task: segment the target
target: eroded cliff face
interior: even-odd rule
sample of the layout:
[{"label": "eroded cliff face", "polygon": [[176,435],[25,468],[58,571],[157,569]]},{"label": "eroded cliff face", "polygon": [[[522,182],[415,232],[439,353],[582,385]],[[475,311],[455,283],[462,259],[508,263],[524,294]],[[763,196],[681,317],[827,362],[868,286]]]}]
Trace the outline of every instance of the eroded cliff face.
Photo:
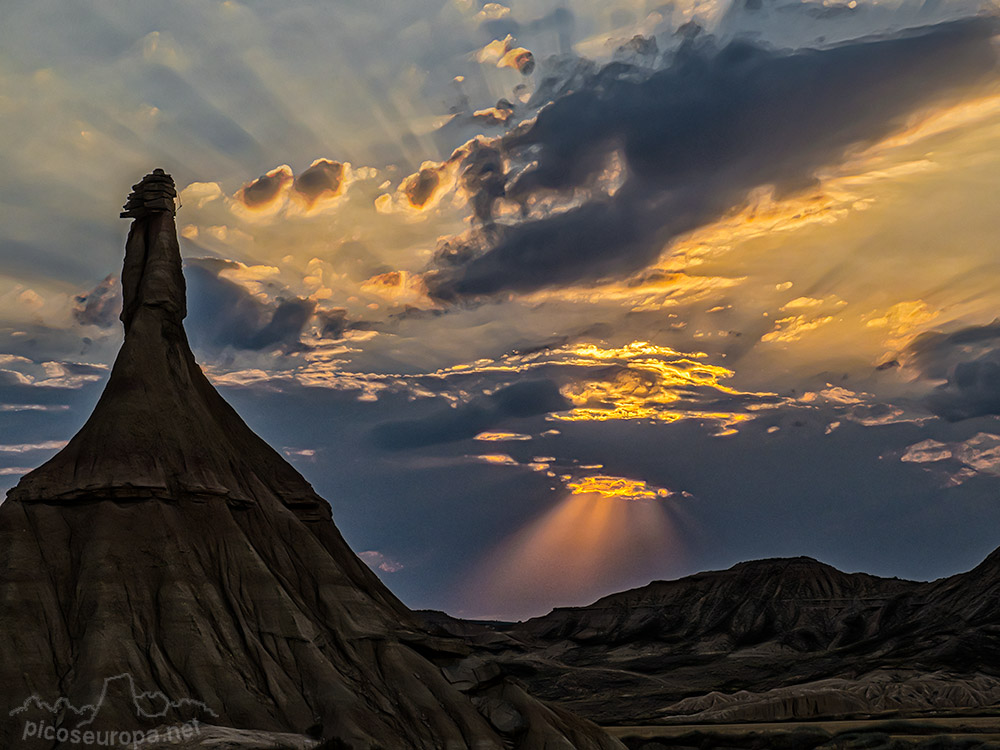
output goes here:
[{"label": "eroded cliff face", "polygon": [[94,414],[61,453],[20,481],[0,508],[0,691],[3,696],[1,747],[72,747],[72,731],[147,731],[182,721],[275,732],[311,733],[351,748],[562,748],[584,750],[622,747],[595,726],[563,710],[538,702],[492,663],[477,657],[460,638],[430,636],[348,547],[331,519],[330,507],[299,473],[252,431],[215,390],[196,363],[184,332],[185,290],[174,220],[172,179],[158,170],[136,185],[122,216],[132,219],[123,270],[125,340]]}]

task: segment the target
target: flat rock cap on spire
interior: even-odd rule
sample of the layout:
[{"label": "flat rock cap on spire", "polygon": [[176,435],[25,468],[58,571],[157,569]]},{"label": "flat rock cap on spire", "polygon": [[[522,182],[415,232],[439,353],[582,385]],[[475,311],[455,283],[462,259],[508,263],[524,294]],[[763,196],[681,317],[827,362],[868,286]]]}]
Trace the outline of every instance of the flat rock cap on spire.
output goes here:
[{"label": "flat rock cap on spire", "polygon": [[172,177],[161,169],[155,169],[152,173],[148,174],[138,183],[132,186],[132,190],[119,217],[136,219],[142,218],[151,213],[160,212],[167,212],[174,214],[176,209],[174,200],[177,195]]}]

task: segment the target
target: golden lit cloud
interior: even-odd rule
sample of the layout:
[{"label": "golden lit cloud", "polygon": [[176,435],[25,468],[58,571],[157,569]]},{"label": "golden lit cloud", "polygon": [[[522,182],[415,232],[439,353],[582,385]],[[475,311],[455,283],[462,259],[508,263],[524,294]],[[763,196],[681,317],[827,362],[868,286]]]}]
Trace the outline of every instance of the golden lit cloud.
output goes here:
[{"label": "golden lit cloud", "polygon": [[445,195],[451,192],[457,184],[458,161],[451,159],[444,162],[424,162],[418,172],[410,175],[402,181],[394,194],[383,194],[376,199],[375,206],[378,213],[387,214],[401,211],[412,216],[417,216],[424,212],[437,207]]},{"label": "golden lit cloud", "polygon": [[516,70],[524,75],[528,75],[534,70],[535,64],[533,53],[529,50],[523,47],[515,47],[508,50],[497,63],[497,67],[507,67]]},{"label": "golden lit cloud", "polygon": [[179,201],[182,207],[188,206],[200,209],[204,207],[207,203],[220,199],[224,197],[224,193],[220,185],[215,182],[192,182],[180,191],[179,196]]},{"label": "golden lit cloud", "polygon": [[430,298],[427,287],[422,275],[410,273],[405,271],[392,271],[374,276],[362,283],[361,291],[377,296],[394,305],[406,305],[429,309],[437,308],[438,304]]},{"label": "golden lit cloud", "polygon": [[481,136],[477,136],[455,149],[448,159],[439,162],[431,161],[423,162],[418,171],[404,178],[393,193],[384,193],[375,199],[375,210],[381,214],[402,213],[414,218],[422,216],[441,205],[447,195],[453,195],[452,207],[459,208],[466,204],[468,197],[466,189],[458,189],[462,180],[459,179],[462,166],[466,159],[480,148],[486,146],[491,140]]},{"label": "golden lit cloud", "polygon": [[473,118],[482,122],[488,125],[501,125],[505,124],[510,120],[514,113],[514,109],[508,102],[504,101],[504,107],[499,102],[497,106],[476,110],[473,114]]},{"label": "golden lit cloud", "polygon": [[697,419],[721,422],[725,428],[753,417],[743,412],[690,408],[698,404],[698,391],[707,391],[714,399],[720,396],[747,397],[753,400],[770,397],[775,394],[741,392],[720,382],[735,375],[732,370],[703,361],[707,355],[700,353],[684,355],[669,348],[638,341],[619,348],[606,348],[591,344],[572,347],[566,360],[568,364],[584,365],[595,361],[614,363],[619,366],[612,374],[596,379],[586,377],[563,387],[562,391],[575,408],[553,416],[558,419],[571,421],[592,420],[645,419],[671,423],[683,419]]},{"label": "golden lit cloud", "polygon": [[240,188],[235,194],[235,198],[240,206],[250,211],[269,213],[275,212],[282,207],[294,178],[293,171],[289,165],[280,165]]},{"label": "golden lit cloud", "polygon": [[508,67],[516,70],[524,75],[528,75],[534,70],[535,62],[533,54],[527,49],[523,47],[518,47],[512,35],[507,35],[504,39],[492,41],[479,51],[476,59],[481,63],[495,64],[498,68]]},{"label": "golden lit cloud", "polygon": [[599,474],[584,477],[567,482],[566,486],[572,494],[595,494],[607,499],[616,499],[632,501],[641,500],[655,500],[669,497],[674,493],[664,488],[651,485],[644,481],[630,479],[622,477]]},{"label": "golden lit cloud", "polygon": [[530,440],[532,436],[518,433],[502,432],[482,432],[475,436],[474,440],[489,442],[520,441]]},{"label": "golden lit cloud", "polygon": [[643,272],[628,280],[597,285],[581,285],[554,290],[544,290],[525,295],[525,300],[532,303],[555,301],[583,304],[617,303],[632,312],[660,310],[711,298],[739,285],[746,277],[727,277],[690,274],[680,270],[666,270],[655,268]]},{"label": "golden lit cloud", "polygon": [[865,327],[884,330],[886,335],[885,345],[898,349],[905,347],[914,337],[919,332],[940,315],[940,311],[931,309],[927,303],[921,300],[907,300],[895,304],[883,311],[876,311],[866,317]]},{"label": "golden lit cloud", "polygon": [[511,12],[511,8],[498,3],[486,3],[476,17],[479,22],[483,21],[498,20],[504,18],[509,17]]},{"label": "golden lit cloud", "polygon": [[833,316],[825,316],[811,317],[807,315],[798,315],[782,318],[774,322],[774,329],[763,335],[761,340],[765,342],[784,343],[795,341],[807,333],[815,330],[829,323],[834,320]]},{"label": "golden lit cloud", "polygon": [[294,195],[304,202],[307,207],[311,207],[318,202],[331,200],[343,194],[346,183],[346,178],[349,165],[326,159],[317,159],[304,171],[295,177],[293,184],[294,190]]},{"label": "golden lit cloud", "polygon": [[519,466],[518,462],[510,456],[506,454],[487,454],[476,456],[477,459],[483,462],[494,465],[498,465]]}]

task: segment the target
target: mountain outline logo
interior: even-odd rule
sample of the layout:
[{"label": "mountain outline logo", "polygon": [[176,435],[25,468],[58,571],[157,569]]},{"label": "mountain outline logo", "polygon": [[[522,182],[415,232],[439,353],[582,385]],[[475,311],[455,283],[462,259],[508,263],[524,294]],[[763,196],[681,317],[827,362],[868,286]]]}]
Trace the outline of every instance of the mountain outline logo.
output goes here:
[{"label": "mountain outline logo", "polygon": [[[9,716],[14,717],[34,708],[56,714],[69,710],[78,717],[85,717],[73,729],[79,729],[91,725],[97,718],[109,692],[109,685],[120,680],[126,681],[137,717],[144,719],[152,719],[165,718],[170,710],[188,707],[194,707],[216,719],[219,715],[202,701],[190,698],[171,700],[161,691],[138,691],[133,675],[128,672],[105,678],[97,702],[76,707],[68,698],[62,696],[56,699],[54,703],[48,703],[40,696],[35,694],[29,697],[19,706],[9,711]],[[159,706],[160,710],[154,711],[146,710],[143,706],[143,702],[153,707]]]}]

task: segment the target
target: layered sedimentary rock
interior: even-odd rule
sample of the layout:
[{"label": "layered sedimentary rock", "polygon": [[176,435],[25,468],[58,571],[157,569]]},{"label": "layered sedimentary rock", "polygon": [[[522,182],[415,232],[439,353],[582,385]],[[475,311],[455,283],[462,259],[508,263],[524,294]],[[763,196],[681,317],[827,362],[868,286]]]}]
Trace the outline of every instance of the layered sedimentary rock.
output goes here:
[{"label": "layered sedimentary rock", "polygon": [[611,595],[585,607],[563,608],[521,624],[492,626],[453,620],[438,613],[422,613],[425,623],[439,632],[460,634],[516,672],[536,695],[553,700],[600,723],[621,724],[797,720],[880,715],[915,716],[1000,707],[1000,549],[971,571],[934,582],[924,583],[842,572],[809,558],[755,561]]},{"label": "layered sedimentary rock", "polygon": [[194,359],[184,332],[185,288],[174,221],[173,182],[159,170],[136,185],[122,215],[132,219],[122,273],[125,340],[94,414],[61,453],[23,478],[0,508],[0,691],[3,697],[1,748],[71,747],[89,732],[103,733],[187,729],[184,747],[198,746],[197,727],[206,725],[311,735],[339,748],[575,748],[583,750],[621,747],[592,724],[532,698],[496,665],[476,656],[460,638],[431,636],[350,550],[332,521],[330,507],[294,469],[251,430],[211,386]]}]

